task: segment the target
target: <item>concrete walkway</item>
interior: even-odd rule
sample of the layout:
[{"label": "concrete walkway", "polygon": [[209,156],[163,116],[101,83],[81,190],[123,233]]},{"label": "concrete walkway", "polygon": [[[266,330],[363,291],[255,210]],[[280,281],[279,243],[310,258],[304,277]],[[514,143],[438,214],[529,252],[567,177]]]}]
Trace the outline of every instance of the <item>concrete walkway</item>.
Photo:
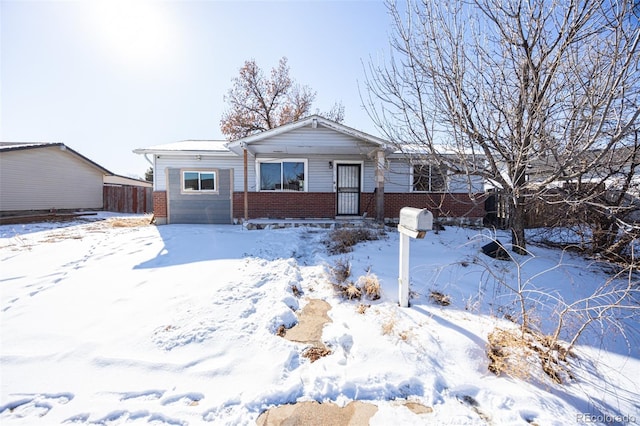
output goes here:
[{"label": "concrete walkway", "polygon": [[342,408],[331,402],[321,404],[317,402],[314,401],[310,402],[303,402],[275,407],[267,411],[258,417],[257,422],[257,426],[292,426],[296,425],[313,426],[337,426],[348,425],[355,426],[368,425],[371,417],[377,412],[378,408],[374,405],[357,401],[353,401]]},{"label": "concrete walkway", "polygon": [[[342,407],[330,402],[320,403],[313,401],[306,401],[274,407],[261,414],[257,420],[257,426],[359,426],[368,425],[371,418],[378,410],[377,406],[359,401],[353,401]],[[298,314],[298,323],[289,330],[285,330],[282,336],[288,340],[309,345],[313,348],[325,349],[327,354],[331,354],[322,341],[322,334],[324,325],[331,321],[327,313],[331,309],[331,305],[324,300],[316,299],[310,299],[305,307]],[[404,402],[406,407],[418,416],[433,412],[431,408],[415,402]]]},{"label": "concrete walkway", "polygon": [[298,323],[293,327],[285,331],[284,338],[291,341],[301,343],[310,344],[316,347],[324,347],[322,340],[322,334],[325,323],[332,322],[327,313],[331,308],[330,304],[323,300],[317,299],[310,299],[307,304],[298,315]]}]

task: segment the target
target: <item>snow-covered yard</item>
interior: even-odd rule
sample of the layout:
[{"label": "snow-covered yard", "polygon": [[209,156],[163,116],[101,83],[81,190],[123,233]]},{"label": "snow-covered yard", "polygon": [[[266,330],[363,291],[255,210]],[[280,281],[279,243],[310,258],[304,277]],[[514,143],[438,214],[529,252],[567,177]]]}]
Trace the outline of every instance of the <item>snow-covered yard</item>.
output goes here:
[{"label": "snow-covered yard", "polygon": [[[89,222],[1,226],[0,235],[1,344],[0,349],[0,424],[120,424],[254,424],[260,414],[273,406],[301,401],[332,401],[342,406],[353,400],[367,401],[379,407],[369,424],[496,424],[500,425],[637,424],[640,420],[640,350],[633,334],[629,340],[610,332],[605,339],[590,332],[571,361],[575,378],[559,386],[543,375],[528,382],[488,372],[487,335],[497,326],[512,326],[504,317],[513,307],[511,297],[495,286],[487,268],[506,279],[515,279],[518,272],[513,263],[491,259],[479,252],[492,236],[489,232],[452,227],[411,242],[412,307],[397,307],[398,234],[390,229],[384,239],[359,244],[351,254],[330,256],[322,243],[330,231],[310,228],[248,231],[239,226],[184,225],[121,227],[106,219]],[[602,269],[577,256],[532,246],[533,255],[519,270],[525,278],[537,276],[530,285],[571,297],[587,294],[608,278]],[[306,346],[278,337],[279,325],[292,326],[297,320],[294,311],[303,307],[309,298],[325,299],[332,306],[322,339],[333,353],[312,363],[301,355]],[[337,299],[324,269],[345,256],[351,262],[354,279],[369,272],[378,276],[382,285],[382,299],[353,301]],[[434,289],[451,297],[451,306],[439,306],[428,297]],[[431,408],[420,415],[407,409],[406,400]]]}]

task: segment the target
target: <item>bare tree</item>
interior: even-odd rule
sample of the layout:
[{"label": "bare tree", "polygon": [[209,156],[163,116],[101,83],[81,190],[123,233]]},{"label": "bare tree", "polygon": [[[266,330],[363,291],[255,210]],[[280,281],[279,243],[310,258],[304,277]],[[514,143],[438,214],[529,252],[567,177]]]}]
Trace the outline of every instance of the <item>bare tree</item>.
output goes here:
[{"label": "bare tree", "polygon": [[[220,122],[222,133],[232,140],[277,127],[300,119],[309,114],[316,95],[308,86],[297,84],[290,76],[286,57],[282,57],[276,68],[272,69],[268,78],[254,60],[247,60],[239,72],[239,76],[233,79],[233,86],[224,97],[224,101],[229,105],[229,109],[225,111]],[[333,109],[326,114],[328,118],[341,122],[344,117],[344,107],[337,103]]]},{"label": "bare tree", "polygon": [[[541,0],[455,0],[445,2],[407,0],[407,4],[387,3],[394,30],[391,40],[391,57],[382,63],[370,62],[367,68],[365,106],[378,127],[400,148],[421,146],[431,161],[452,172],[481,175],[504,193],[509,201],[509,223],[514,251],[525,254],[526,245],[524,232],[526,207],[530,200],[543,198],[547,187],[554,183],[579,179],[611,158],[611,154],[628,144],[637,130],[640,111],[640,29],[638,12],[633,0],[553,1]],[[544,167],[545,173],[535,180],[528,179],[535,167]],[[443,152],[456,154],[442,157]]]}]

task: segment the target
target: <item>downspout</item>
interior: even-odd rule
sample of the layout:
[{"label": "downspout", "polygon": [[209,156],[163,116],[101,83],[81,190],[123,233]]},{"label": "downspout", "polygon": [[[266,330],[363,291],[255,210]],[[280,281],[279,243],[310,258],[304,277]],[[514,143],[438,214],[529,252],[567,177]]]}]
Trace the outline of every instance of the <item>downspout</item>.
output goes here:
[{"label": "downspout", "polygon": [[148,153],[144,153],[143,157],[144,157],[147,162],[153,167],[154,167],[154,163],[148,158]]},{"label": "downspout", "polygon": [[384,223],[384,175],[385,157],[385,153],[383,149],[379,149],[376,153],[376,190],[375,194],[376,204],[376,220],[380,223]]}]

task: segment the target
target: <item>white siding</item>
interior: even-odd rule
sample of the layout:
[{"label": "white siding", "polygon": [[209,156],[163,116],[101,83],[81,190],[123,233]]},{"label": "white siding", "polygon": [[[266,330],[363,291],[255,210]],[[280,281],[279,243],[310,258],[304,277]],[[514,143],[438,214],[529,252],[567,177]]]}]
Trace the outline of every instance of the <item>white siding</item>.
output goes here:
[{"label": "white siding", "polygon": [[[392,159],[388,161],[387,171],[385,169],[385,192],[392,193],[396,193],[411,192],[412,188],[411,171],[411,166],[405,159]],[[484,188],[483,179],[479,176],[473,176],[469,178],[463,175],[450,176],[447,179],[447,191],[451,193],[469,193],[469,188],[471,185],[471,192],[476,193],[484,192]]]},{"label": "white siding", "polygon": [[385,184],[384,191],[390,193],[401,193],[410,192],[410,165],[405,160],[391,159],[387,162],[387,170],[385,170]]},{"label": "white siding", "polygon": [[[235,192],[242,192],[244,189],[244,169],[242,157],[216,157],[202,156],[199,160],[194,156],[177,155],[173,156],[167,155],[163,155],[155,158],[154,177],[154,190],[161,191],[166,190],[166,168],[178,168],[182,169],[191,167],[206,168],[234,169],[233,179]],[[251,156],[248,157],[248,187],[249,191],[255,191],[255,159]]]},{"label": "white siding", "polygon": [[313,151],[317,152],[333,152],[328,150],[334,150],[343,147],[351,152],[357,151],[361,154],[365,155],[371,152],[374,148],[371,143],[359,139],[336,131],[331,129],[320,126],[314,129],[308,126],[273,136],[257,142],[252,143],[252,147],[258,149],[281,150],[285,153],[291,152],[288,149],[299,151],[299,147],[307,147],[309,152]]},{"label": "white siding", "polygon": [[469,193],[469,188],[471,185],[471,193],[477,193],[484,192],[484,186],[483,179],[479,176],[471,176],[471,178],[463,175],[449,177],[448,182],[448,186],[449,192],[456,193]]},{"label": "white siding", "polygon": [[16,150],[0,152],[0,211],[67,209],[101,209],[103,205],[103,173],[94,166],[57,146]]}]

